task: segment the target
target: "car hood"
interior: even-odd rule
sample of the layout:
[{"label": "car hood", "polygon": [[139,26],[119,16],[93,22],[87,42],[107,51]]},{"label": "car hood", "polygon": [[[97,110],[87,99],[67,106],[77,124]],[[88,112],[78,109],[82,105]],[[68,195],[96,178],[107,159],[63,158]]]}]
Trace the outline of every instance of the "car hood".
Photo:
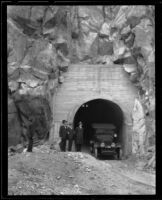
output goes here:
[{"label": "car hood", "polygon": [[104,142],[105,144],[110,145],[113,141],[113,137],[110,135],[99,135],[95,136],[95,141],[98,142]]}]

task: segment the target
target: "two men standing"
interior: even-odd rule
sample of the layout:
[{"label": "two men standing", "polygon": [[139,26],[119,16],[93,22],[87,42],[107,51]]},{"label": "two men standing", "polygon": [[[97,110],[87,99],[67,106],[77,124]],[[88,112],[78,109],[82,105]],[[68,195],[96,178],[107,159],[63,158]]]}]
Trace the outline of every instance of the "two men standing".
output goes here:
[{"label": "two men standing", "polygon": [[68,151],[71,151],[73,142],[74,139],[75,143],[76,151],[81,151],[81,147],[83,143],[83,133],[82,122],[79,122],[79,126],[77,127],[75,131],[73,130],[72,125],[71,123],[68,124],[66,120],[63,120],[62,123],[61,127],[60,125],[59,135],[61,139],[60,146],[61,151],[66,151],[66,143],[68,139]]}]

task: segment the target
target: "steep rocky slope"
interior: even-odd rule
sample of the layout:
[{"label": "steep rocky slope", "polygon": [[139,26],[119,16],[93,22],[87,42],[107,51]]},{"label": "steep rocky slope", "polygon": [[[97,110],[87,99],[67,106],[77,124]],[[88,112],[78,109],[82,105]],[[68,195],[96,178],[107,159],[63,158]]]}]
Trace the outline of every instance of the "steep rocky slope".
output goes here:
[{"label": "steep rocky slope", "polygon": [[[124,69],[129,75],[130,80],[139,90],[139,97],[135,102],[134,110],[132,114],[132,118],[136,141],[133,148],[133,152],[142,156],[147,150],[147,147],[155,145],[155,61],[154,57],[155,51],[155,42],[154,31],[155,27],[154,16],[154,6],[8,6],[7,22],[8,50],[8,102],[9,140],[12,140],[11,144],[17,144],[24,129],[23,127],[27,127],[32,115],[38,119],[40,138],[45,138],[50,128],[52,120],[52,97],[56,90],[61,78],[68,69],[69,63],[77,63],[81,62],[93,64],[109,64],[113,63],[122,65]],[[140,147],[140,135],[144,135],[145,147]]]}]

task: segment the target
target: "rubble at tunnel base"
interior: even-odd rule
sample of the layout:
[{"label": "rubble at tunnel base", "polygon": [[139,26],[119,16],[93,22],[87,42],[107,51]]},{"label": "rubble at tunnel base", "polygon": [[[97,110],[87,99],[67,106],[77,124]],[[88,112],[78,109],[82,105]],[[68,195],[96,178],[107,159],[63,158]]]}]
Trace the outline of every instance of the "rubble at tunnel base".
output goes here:
[{"label": "rubble at tunnel base", "polygon": [[[143,109],[143,115],[137,116],[138,110],[131,114],[134,120],[133,129],[134,128],[132,149],[134,153],[140,155],[147,151],[147,147],[155,145],[155,108],[155,65],[154,56],[155,52],[154,23],[154,6],[61,6],[8,6],[7,15],[8,59],[8,82],[10,93],[8,104],[9,135],[14,139],[15,146],[19,142],[22,129],[15,102],[13,93],[17,92],[20,97],[26,95],[38,97],[39,101],[45,98],[52,113],[53,111],[53,96],[60,86],[58,82],[61,70],[63,76],[66,74],[70,65],[74,63],[97,64],[111,64],[115,63],[121,65],[128,75],[128,78],[139,91],[140,110]],[[44,119],[50,113],[45,109],[43,116]],[[141,119],[141,129],[136,123]],[[40,103],[40,107],[44,108],[44,103]],[[31,110],[36,105],[31,103]],[[51,114],[55,117],[55,113]]]}]

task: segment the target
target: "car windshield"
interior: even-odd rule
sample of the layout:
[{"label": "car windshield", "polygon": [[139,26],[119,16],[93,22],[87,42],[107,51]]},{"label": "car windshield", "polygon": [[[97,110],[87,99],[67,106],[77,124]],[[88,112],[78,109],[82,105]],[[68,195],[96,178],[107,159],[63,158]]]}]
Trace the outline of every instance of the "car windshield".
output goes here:
[{"label": "car windshield", "polygon": [[110,130],[96,130],[95,133],[96,136],[102,136],[100,135],[104,136],[102,135],[106,136],[110,135],[113,136],[114,135],[114,131]]},{"label": "car windshield", "polygon": [[104,141],[112,141],[113,139],[113,133],[111,132],[103,132],[101,133],[96,133],[95,136],[96,139]]},{"label": "car windshield", "polygon": [[95,133],[96,137],[97,136],[107,135],[105,136],[109,135],[113,135],[113,133],[111,132],[104,132],[100,133]]}]

